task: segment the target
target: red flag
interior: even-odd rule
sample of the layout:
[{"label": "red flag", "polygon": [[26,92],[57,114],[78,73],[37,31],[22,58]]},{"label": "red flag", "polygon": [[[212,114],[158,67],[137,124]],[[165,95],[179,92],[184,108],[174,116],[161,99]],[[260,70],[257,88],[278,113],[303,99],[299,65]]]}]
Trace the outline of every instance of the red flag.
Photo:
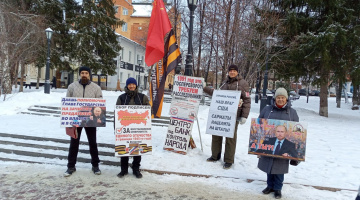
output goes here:
[{"label": "red flag", "polygon": [[154,0],[153,5],[152,13],[151,15],[148,33],[146,47],[145,57],[145,61],[148,66],[150,66],[157,62],[164,57],[164,39],[165,35],[169,32],[171,28],[171,24],[169,19],[164,5],[163,0]]}]

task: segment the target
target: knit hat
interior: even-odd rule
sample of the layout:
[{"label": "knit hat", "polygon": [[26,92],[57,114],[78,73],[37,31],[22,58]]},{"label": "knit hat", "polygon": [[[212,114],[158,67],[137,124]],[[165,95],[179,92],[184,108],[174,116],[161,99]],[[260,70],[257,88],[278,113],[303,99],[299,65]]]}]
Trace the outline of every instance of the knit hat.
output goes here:
[{"label": "knit hat", "polygon": [[285,96],[287,100],[288,98],[288,94],[285,88],[278,88],[275,93],[274,98],[276,99],[277,96]]},{"label": "knit hat", "polygon": [[137,83],[136,79],[135,79],[131,77],[127,79],[126,83],[126,87],[130,84],[132,83],[136,85],[137,87]]},{"label": "knit hat", "polygon": [[234,70],[238,71],[238,67],[235,65],[230,65],[228,69],[228,71],[233,70]]},{"label": "knit hat", "polygon": [[79,76],[82,70],[83,71],[88,71],[91,76],[91,69],[90,68],[86,66],[83,66],[79,68]]}]

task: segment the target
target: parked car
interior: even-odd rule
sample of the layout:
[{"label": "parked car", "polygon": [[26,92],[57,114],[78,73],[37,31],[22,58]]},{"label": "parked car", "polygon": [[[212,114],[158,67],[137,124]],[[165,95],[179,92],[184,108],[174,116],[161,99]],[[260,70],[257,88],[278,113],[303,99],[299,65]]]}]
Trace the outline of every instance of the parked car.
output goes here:
[{"label": "parked car", "polygon": [[289,94],[289,100],[296,100],[300,98],[300,94],[299,96],[295,91],[290,91]]},{"label": "parked car", "polygon": [[309,94],[309,95],[314,96],[319,96],[320,91],[316,90],[312,90]]},{"label": "parked car", "polygon": [[[354,95],[350,92],[347,92],[347,96],[348,98],[352,98],[353,96]],[[344,92],[342,92],[341,95],[341,97],[345,97]]]},{"label": "parked car", "polygon": [[306,93],[306,89],[299,89],[298,92],[299,95],[302,96],[306,96],[307,92]]}]

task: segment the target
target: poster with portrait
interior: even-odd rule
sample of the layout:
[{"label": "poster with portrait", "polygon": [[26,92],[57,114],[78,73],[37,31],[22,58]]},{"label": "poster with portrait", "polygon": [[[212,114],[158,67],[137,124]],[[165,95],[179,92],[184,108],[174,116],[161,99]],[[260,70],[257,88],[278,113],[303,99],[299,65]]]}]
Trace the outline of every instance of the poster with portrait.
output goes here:
[{"label": "poster with portrait", "polygon": [[193,125],[193,121],[179,118],[171,117],[170,122],[163,149],[169,151],[185,155],[187,154],[187,149],[189,145],[191,134],[192,129]]},{"label": "poster with portrait", "polygon": [[202,98],[203,92],[203,82],[204,82],[203,78],[175,75],[174,80],[172,94],[172,99],[169,112],[170,116],[176,117],[184,119],[195,120],[198,112],[200,102]]},{"label": "poster with portrait", "polygon": [[207,124],[206,129],[206,134],[208,134],[226,137],[233,138],[236,121],[237,115],[238,106],[239,104],[241,91],[219,90],[214,90],[212,97],[212,100],[210,106]]},{"label": "poster with portrait", "polygon": [[252,118],[251,122],[248,153],[257,155],[274,157],[279,158],[295,160],[301,161],[305,161],[306,142],[307,130],[307,123],[281,120],[258,118]]},{"label": "poster with portrait", "polygon": [[130,156],[151,155],[152,151],[151,112],[151,106],[147,105],[116,105],[115,108],[115,157]]},{"label": "poster with portrait", "polygon": [[61,107],[60,126],[63,127],[106,127],[106,100],[97,98],[83,98],[65,97],[61,99]]}]

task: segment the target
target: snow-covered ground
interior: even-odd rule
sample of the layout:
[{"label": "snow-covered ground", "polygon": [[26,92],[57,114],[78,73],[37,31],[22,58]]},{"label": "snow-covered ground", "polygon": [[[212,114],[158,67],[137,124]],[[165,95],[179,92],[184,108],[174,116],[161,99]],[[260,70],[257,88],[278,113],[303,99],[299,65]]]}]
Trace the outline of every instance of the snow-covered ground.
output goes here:
[{"label": "snow-covered ground", "polygon": [[[329,98],[329,118],[318,116],[319,104],[319,97],[310,97],[309,103],[306,103],[306,97],[302,97],[293,102],[293,106],[297,111],[301,122],[308,122],[306,161],[295,167],[291,165],[289,174],[285,175],[285,184],[283,188],[283,199],[354,199],[360,183],[360,157],[358,152],[360,133],[360,110],[351,110],[351,104],[345,104],[343,99],[341,108],[336,108],[335,98]],[[200,106],[198,116],[203,148],[201,152],[200,138],[196,122],[193,128],[193,137],[198,148],[189,150],[187,155],[177,154],[163,150],[167,127],[152,126],[153,141],[153,155],[143,156],[141,164],[143,169],[210,175],[217,178],[198,178],[173,175],[161,176],[144,172],[144,179],[169,181],[175,184],[197,183],[203,187],[207,185],[212,191],[214,186],[218,189],[226,191],[233,191],[239,193],[253,194],[258,198],[272,199],[273,196],[259,195],[266,186],[266,174],[257,169],[257,156],[247,154],[250,125],[250,119],[243,125],[239,125],[235,163],[231,169],[227,170],[222,169],[223,162],[209,163],[205,161],[211,155],[211,135],[204,134],[209,110],[209,106]],[[68,139],[68,137],[64,132],[64,128],[60,128],[60,119],[55,117],[17,114],[25,110],[32,105],[39,105],[60,106],[60,98],[65,96],[67,90],[61,89],[51,90],[51,94],[44,94],[42,87],[40,90],[32,89],[27,89],[22,93],[16,93],[7,96],[7,101],[2,101],[4,96],[0,96],[0,112],[1,132],[5,133],[53,138]],[[66,169],[67,160],[36,158],[37,162],[45,162],[57,164],[44,166],[56,170],[60,182],[64,179],[61,175]],[[98,142],[112,144],[114,140],[113,128],[112,123],[108,123],[106,128],[98,128]],[[103,91],[103,95],[107,102],[107,110],[112,111],[120,92]],[[0,162],[0,166],[5,167],[24,165],[28,171],[39,168],[39,164],[27,164],[12,162]],[[104,176],[114,177],[121,170],[117,167],[100,165]],[[256,118],[259,114],[259,104],[255,104],[253,100],[249,118]],[[307,187],[310,185],[345,189],[341,191],[334,192]],[[167,116],[170,104],[164,103],[162,115]],[[0,153],[0,157],[7,158],[16,158],[14,154]],[[88,168],[90,163],[78,163],[76,168]],[[79,156],[89,159],[89,155],[79,153]],[[18,140],[0,137],[0,140]],[[67,155],[67,152],[56,152],[62,155]],[[81,141],[87,141],[86,137],[82,136]],[[249,184],[246,179],[255,179]],[[110,158],[117,162],[119,158]],[[30,157],[21,159],[36,159]],[[82,176],[79,172],[76,176]],[[0,148],[5,148],[1,144]],[[7,173],[11,173],[10,169]]]}]

